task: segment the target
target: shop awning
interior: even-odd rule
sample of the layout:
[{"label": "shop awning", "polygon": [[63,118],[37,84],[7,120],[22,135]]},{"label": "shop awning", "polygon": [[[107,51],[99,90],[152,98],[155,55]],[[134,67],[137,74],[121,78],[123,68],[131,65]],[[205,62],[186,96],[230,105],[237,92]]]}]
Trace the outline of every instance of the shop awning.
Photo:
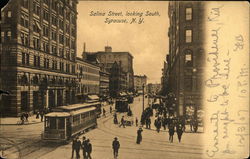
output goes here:
[{"label": "shop awning", "polygon": [[88,98],[91,100],[99,100],[99,97],[96,95],[88,95]]},{"label": "shop awning", "polygon": [[128,95],[124,92],[120,92],[119,95],[122,96],[126,96]]}]

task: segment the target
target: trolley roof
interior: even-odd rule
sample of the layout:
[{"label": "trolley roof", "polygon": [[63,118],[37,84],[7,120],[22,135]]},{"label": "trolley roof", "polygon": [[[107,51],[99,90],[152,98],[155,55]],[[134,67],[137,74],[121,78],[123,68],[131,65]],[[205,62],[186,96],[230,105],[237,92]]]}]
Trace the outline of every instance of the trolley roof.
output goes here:
[{"label": "trolley roof", "polygon": [[95,107],[92,107],[88,108],[84,108],[79,110],[68,112],[52,112],[45,115],[45,117],[68,117],[72,115],[82,114],[83,113],[92,111],[96,109]]},{"label": "trolley roof", "polygon": [[66,110],[71,111],[86,107],[88,107],[92,106],[96,104],[100,104],[100,102],[97,102],[93,103],[88,103],[76,104],[65,106],[61,106],[54,109],[57,110],[59,109],[60,110]]},{"label": "trolley roof", "polygon": [[81,114],[87,112],[97,109],[94,107],[89,107],[91,108],[86,108],[79,110],[70,112],[71,115]]},{"label": "trolley roof", "polygon": [[66,117],[70,116],[70,113],[64,112],[52,112],[47,114],[46,113],[45,117]]}]

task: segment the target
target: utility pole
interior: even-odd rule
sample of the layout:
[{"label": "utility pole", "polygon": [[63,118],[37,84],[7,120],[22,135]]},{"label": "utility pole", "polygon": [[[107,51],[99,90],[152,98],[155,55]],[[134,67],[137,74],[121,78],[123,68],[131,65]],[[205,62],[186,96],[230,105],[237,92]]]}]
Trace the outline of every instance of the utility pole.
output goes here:
[{"label": "utility pole", "polygon": [[144,84],[142,85],[143,91],[143,112],[144,110],[144,86],[145,88]]}]

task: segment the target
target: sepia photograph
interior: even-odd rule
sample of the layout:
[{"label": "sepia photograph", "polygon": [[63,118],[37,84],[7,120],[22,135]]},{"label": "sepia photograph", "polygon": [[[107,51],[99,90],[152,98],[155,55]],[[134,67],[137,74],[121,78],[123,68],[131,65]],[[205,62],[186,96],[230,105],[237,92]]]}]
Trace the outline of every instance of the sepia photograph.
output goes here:
[{"label": "sepia photograph", "polygon": [[245,1],[167,1],[73,0],[6,0],[6,4],[1,9],[0,78],[0,159],[7,159],[166,159],[243,159],[249,157],[249,22],[249,3]]}]

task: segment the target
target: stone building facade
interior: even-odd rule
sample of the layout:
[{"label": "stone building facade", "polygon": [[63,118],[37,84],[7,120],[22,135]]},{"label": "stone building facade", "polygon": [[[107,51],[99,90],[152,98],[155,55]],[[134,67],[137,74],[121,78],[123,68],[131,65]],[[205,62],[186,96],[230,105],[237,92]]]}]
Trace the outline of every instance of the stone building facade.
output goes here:
[{"label": "stone building facade", "polygon": [[143,90],[143,84],[146,88],[147,82],[147,76],[146,75],[140,76],[142,75],[134,75],[134,86],[135,92],[142,92]]},{"label": "stone building facade", "polygon": [[127,90],[125,91],[130,91],[130,92],[134,91],[134,81],[133,76],[134,78],[133,63],[133,56],[128,52],[114,52],[112,51],[112,47],[108,46],[106,46],[105,49],[105,51],[93,52],[94,53],[83,52],[83,57],[87,58],[87,60],[92,60],[92,61],[96,59],[98,62],[104,65],[105,69],[109,71],[113,66],[113,65],[115,62],[119,65],[120,65],[122,69],[126,74],[126,86]]},{"label": "stone building facade", "polygon": [[100,77],[100,67],[96,65],[86,61],[81,58],[77,57],[76,59],[77,69],[77,85],[77,101],[80,102],[84,102],[86,98],[87,95],[99,95]]},{"label": "stone building facade", "polygon": [[204,36],[203,32],[204,8],[205,3],[192,1],[184,2],[172,1],[174,2],[169,2],[169,13],[170,25],[168,33],[169,39],[169,53],[167,56],[167,64],[164,71],[165,75],[163,79],[167,90],[165,95],[172,94],[172,98],[176,99],[175,108],[177,115],[185,115],[187,109],[192,107],[195,111],[202,108],[201,97],[202,99],[202,85],[204,56],[203,43]]},{"label": "stone building facade", "polygon": [[72,104],[76,102],[75,97],[77,84],[76,67],[75,59],[76,55],[76,47],[77,11],[76,7],[78,2],[77,0],[11,0],[1,12],[2,17],[1,22],[1,82],[0,87],[10,92],[11,96],[3,96],[1,103],[1,112],[9,116],[16,116],[24,111],[33,112],[40,109],[49,108],[67,104]]}]

